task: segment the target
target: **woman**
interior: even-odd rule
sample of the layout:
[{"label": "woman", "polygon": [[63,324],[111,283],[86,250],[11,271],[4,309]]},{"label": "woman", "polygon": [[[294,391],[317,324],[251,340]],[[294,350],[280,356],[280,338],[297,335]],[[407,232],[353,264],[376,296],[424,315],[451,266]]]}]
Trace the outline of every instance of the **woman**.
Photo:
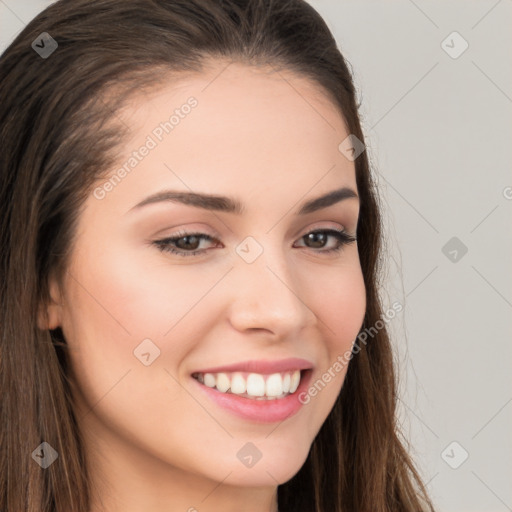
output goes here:
[{"label": "woman", "polygon": [[2,297],[1,378],[1,511],[100,512],[147,510],[313,512],[434,510],[402,441],[395,417],[395,372],[377,289],[381,235],[379,209],[366,155],[351,75],[326,25],[313,8],[301,0],[97,0],[59,0],[35,18],[5,51],[0,63]]}]

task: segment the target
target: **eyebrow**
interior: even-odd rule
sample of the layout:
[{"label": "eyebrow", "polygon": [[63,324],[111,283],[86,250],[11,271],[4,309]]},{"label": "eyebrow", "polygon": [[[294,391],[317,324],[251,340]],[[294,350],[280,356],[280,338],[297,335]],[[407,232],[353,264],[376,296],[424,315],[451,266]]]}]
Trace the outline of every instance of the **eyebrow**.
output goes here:
[{"label": "eyebrow", "polygon": [[[147,205],[162,202],[175,202],[203,209],[228,213],[239,215],[243,214],[245,210],[244,206],[239,200],[229,197],[199,193],[168,190],[165,190],[149,196],[134,206],[130,211],[141,208]],[[328,207],[346,199],[353,198],[360,199],[354,190],[348,187],[339,188],[323,195],[305,202],[297,213],[299,215],[309,214]]]}]

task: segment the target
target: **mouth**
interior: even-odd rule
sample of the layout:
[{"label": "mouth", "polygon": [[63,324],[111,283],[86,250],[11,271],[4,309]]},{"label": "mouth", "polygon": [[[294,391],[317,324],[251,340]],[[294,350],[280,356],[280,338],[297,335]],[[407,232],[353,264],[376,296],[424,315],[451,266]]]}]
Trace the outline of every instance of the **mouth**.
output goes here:
[{"label": "mouth", "polygon": [[233,395],[252,400],[279,400],[295,393],[306,375],[311,372],[311,369],[296,369],[280,372],[276,372],[269,374],[237,371],[233,372],[196,372],[192,374],[193,378],[206,387],[211,388],[220,393]]},{"label": "mouth", "polygon": [[270,373],[260,373],[243,371],[201,372],[195,372],[191,375],[191,379],[196,385],[199,391],[214,405],[246,421],[263,424],[281,422],[295,415],[304,407],[304,402],[300,398],[306,391],[312,378],[313,368],[296,369]]}]

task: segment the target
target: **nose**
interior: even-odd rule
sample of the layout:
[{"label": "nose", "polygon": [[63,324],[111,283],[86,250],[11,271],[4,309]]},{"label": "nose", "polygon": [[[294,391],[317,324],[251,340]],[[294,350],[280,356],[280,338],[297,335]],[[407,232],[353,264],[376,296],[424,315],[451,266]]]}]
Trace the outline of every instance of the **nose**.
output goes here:
[{"label": "nose", "polygon": [[276,339],[298,338],[300,331],[315,324],[317,320],[316,314],[308,304],[307,294],[293,271],[287,263],[282,253],[271,253],[266,248],[261,255],[252,263],[248,263],[241,258],[235,263],[235,267],[231,273],[230,284],[232,291],[230,297],[229,318],[233,327],[242,332],[248,330],[261,330],[270,331]]}]

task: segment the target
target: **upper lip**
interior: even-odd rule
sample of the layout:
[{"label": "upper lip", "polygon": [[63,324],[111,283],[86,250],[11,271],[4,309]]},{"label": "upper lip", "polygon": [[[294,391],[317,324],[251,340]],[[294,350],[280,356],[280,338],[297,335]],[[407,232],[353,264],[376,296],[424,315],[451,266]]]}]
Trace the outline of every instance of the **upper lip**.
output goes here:
[{"label": "upper lip", "polygon": [[196,370],[191,373],[210,373],[233,372],[239,371],[243,372],[267,374],[306,369],[312,369],[313,365],[310,361],[300,358],[286,358],[288,359],[274,360],[252,360],[234,363],[233,364]]}]

